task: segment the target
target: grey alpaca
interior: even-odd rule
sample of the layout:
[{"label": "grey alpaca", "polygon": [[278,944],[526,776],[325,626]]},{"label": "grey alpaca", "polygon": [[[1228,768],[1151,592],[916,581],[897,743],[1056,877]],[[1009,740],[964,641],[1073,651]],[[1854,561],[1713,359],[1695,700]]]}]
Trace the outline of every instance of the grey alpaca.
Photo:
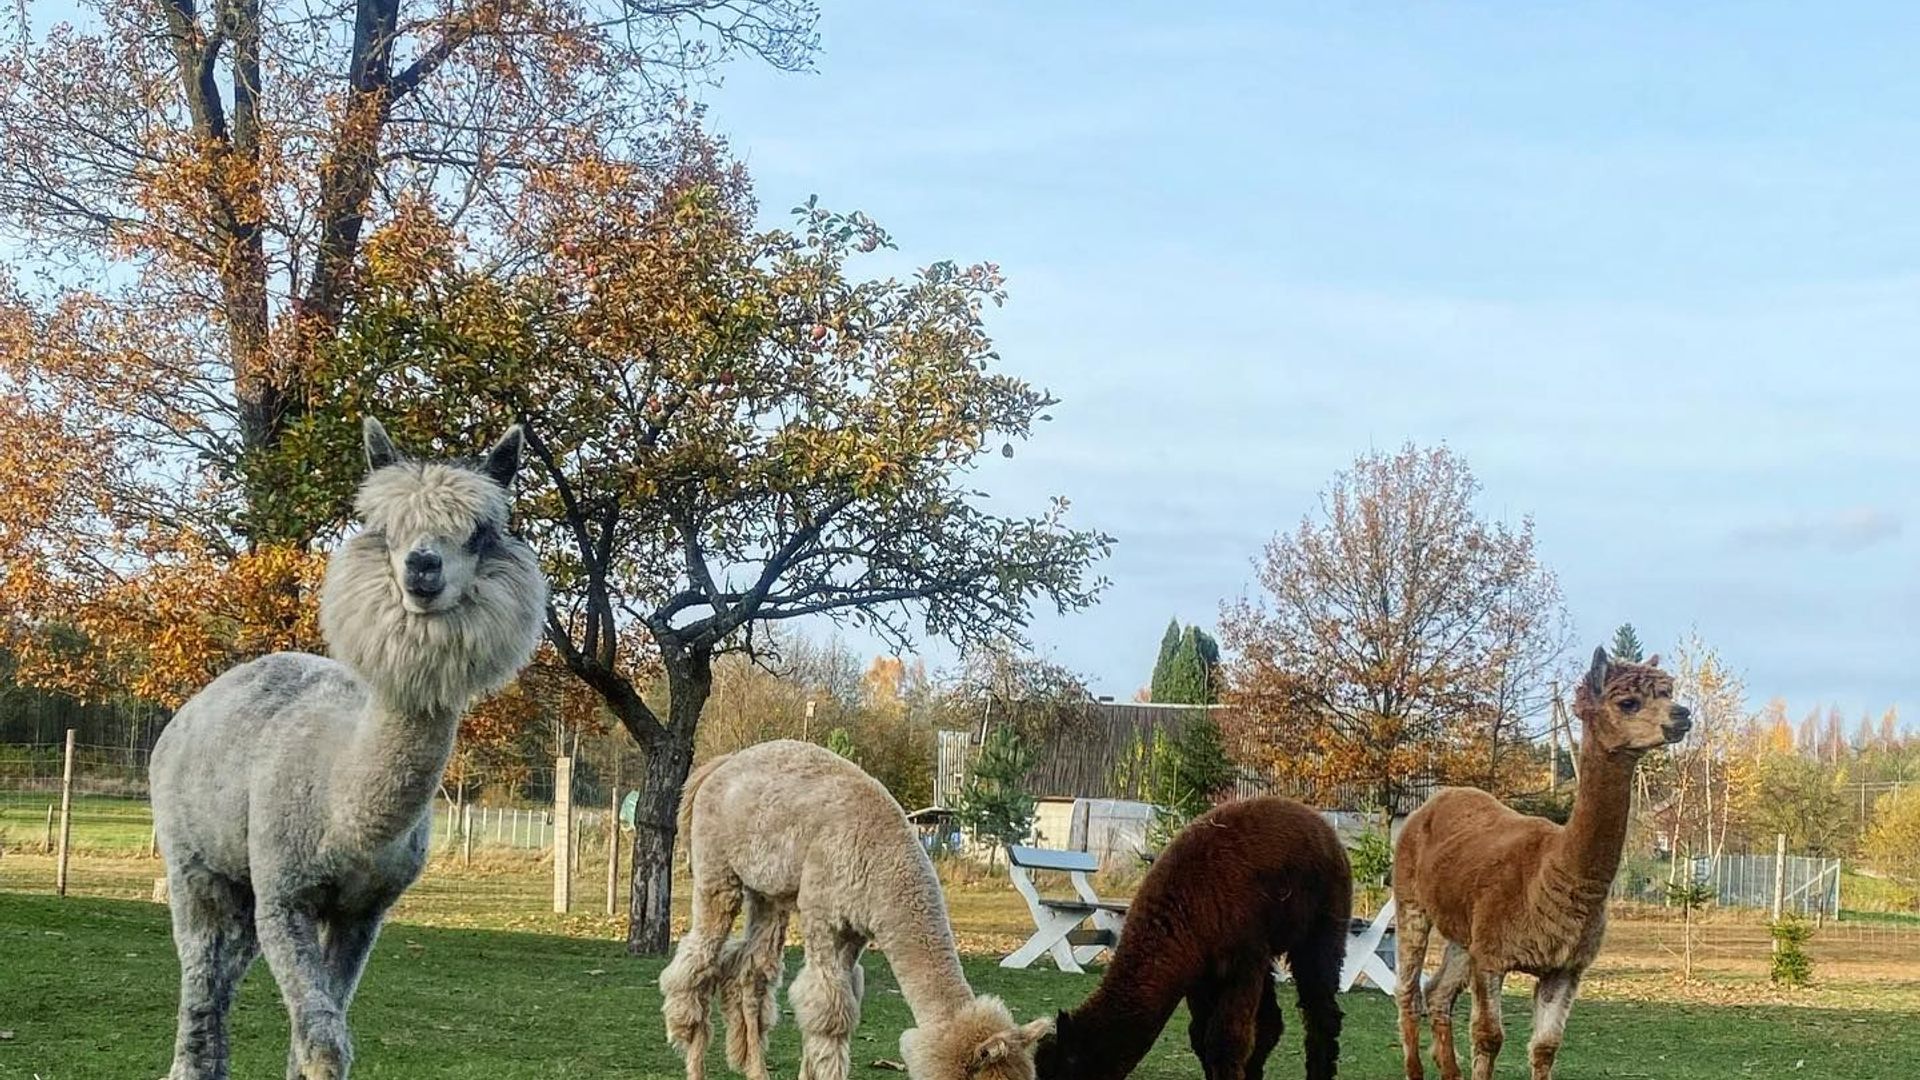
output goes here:
[{"label": "grey alpaca", "polygon": [[290,1080],[345,1080],[353,1054],[344,1017],[386,911],[420,873],[427,855],[431,805],[468,703],[505,685],[528,662],[545,618],[546,584],[531,548],[506,533],[509,484],[520,460],[521,432],[511,428],[480,463],[416,462],[399,456],[379,423],[368,418],[362,432],[369,468],[354,505],[365,527],[332,554],[320,596],[320,622],[332,659],[301,653],[277,653],[234,667],[182,706],[153,748],[152,803],[167,876],[182,988],[171,1080],[217,1080],[228,1075],[227,1014],[238,986],[257,955],[264,952],[291,1018]]}]

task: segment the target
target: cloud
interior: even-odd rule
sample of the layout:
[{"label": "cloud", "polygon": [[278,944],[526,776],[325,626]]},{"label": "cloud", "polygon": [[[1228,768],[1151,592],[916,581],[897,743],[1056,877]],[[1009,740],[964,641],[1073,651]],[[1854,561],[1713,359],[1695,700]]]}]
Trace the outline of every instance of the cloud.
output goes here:
[{"label": "cloud", "polygon": [[1858,507],[1819,517],[1803,515],[1792,519],[1750,526],[1737,530],[1732,538],[1735,545],[1742,548],[1796,551],[1823,549],[1838,552],[1857,552],[1897,538],[1903,533],[1904,523],[1900,516],[1884,508]]}]

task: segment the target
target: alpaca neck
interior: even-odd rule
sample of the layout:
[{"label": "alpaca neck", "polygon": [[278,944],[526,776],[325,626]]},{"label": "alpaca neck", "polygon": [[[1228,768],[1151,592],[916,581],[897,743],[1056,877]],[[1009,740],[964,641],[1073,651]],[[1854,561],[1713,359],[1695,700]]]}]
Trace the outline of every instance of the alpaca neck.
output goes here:
[{"label": "alpaca neck", "polygon": [[1620,864],[1626,835],[1631,801],[1631,783],[1636,760],[1601,751],[1590,738],[1582,749],[1580,777],[1572,814],[1561,836],[1557,861],[1562,869],[1581,882],[1609,888]]},{"label": "alpaca neck", "polygon": [[[873,940],[886,957],[902,993],[919,1026],[932,1025],[952,1016],[973,1000],[973,993],[959,962],[950,925],[943,906],[937,905],[920,913],[920,918],[879,920]],[[930,864],[926,876],[933,878]]]},{"label": "alpaca neck", "polygon": [[1158,943],[1146,939],[1155,928],[1143,924],[1138,939],[1116,953],[1096,990],[1071,1015],[1071,1025],[1077,1043],[1072,1052],[1085,1066],[1080,1075],[1089,1080],[1116,1080],[1130,1074],[1151,1049],[1180,1001],[1186,973],[1169,969],[1166,962],[1181,952],[1157,947]]},{"label": "alpaca neck", "polygon": [[330,789],[332,835],[357,850],[371,850],[398,840],[419,823],[440,783],[453,748],[462,712],[448,707],[402,707],[377,690],[356,721],[352,734],[334,763]]}]

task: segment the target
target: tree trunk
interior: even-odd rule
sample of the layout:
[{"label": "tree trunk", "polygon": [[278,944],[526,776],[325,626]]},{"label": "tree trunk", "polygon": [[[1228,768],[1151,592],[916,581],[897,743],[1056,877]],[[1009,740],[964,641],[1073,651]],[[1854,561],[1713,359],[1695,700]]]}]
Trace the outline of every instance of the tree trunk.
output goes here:
[{"label": "tree trunk", "polygon": [[664,731],[647,748],[645,772],[638,793],[632,849],[633,861],[627,948],[632,955],[666,955],[671,942],[671,880],[678,811],[683,786],[691,769],[695,734],[700,714],[712,688],[711,654],[700,653],[668,660],[669,709]]}]

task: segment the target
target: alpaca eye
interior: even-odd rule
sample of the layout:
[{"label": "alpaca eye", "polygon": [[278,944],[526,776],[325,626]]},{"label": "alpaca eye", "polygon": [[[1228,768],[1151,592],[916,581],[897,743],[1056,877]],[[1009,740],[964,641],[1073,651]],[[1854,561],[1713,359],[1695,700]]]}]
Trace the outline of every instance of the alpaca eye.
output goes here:
[{"label": "alpaca eye", "polygon": [[493,543],[494,535],[494,527],[489,523],[481,523],[473,532],[464,545],[464,550],[470,554],[480,554]]},{"label": "alpaca eye", "polygon": [[1637,711],[1640,705],[1639,699],[1631,697],[1621,699],[1617,704],[1621,711],[1631,713]]}]

